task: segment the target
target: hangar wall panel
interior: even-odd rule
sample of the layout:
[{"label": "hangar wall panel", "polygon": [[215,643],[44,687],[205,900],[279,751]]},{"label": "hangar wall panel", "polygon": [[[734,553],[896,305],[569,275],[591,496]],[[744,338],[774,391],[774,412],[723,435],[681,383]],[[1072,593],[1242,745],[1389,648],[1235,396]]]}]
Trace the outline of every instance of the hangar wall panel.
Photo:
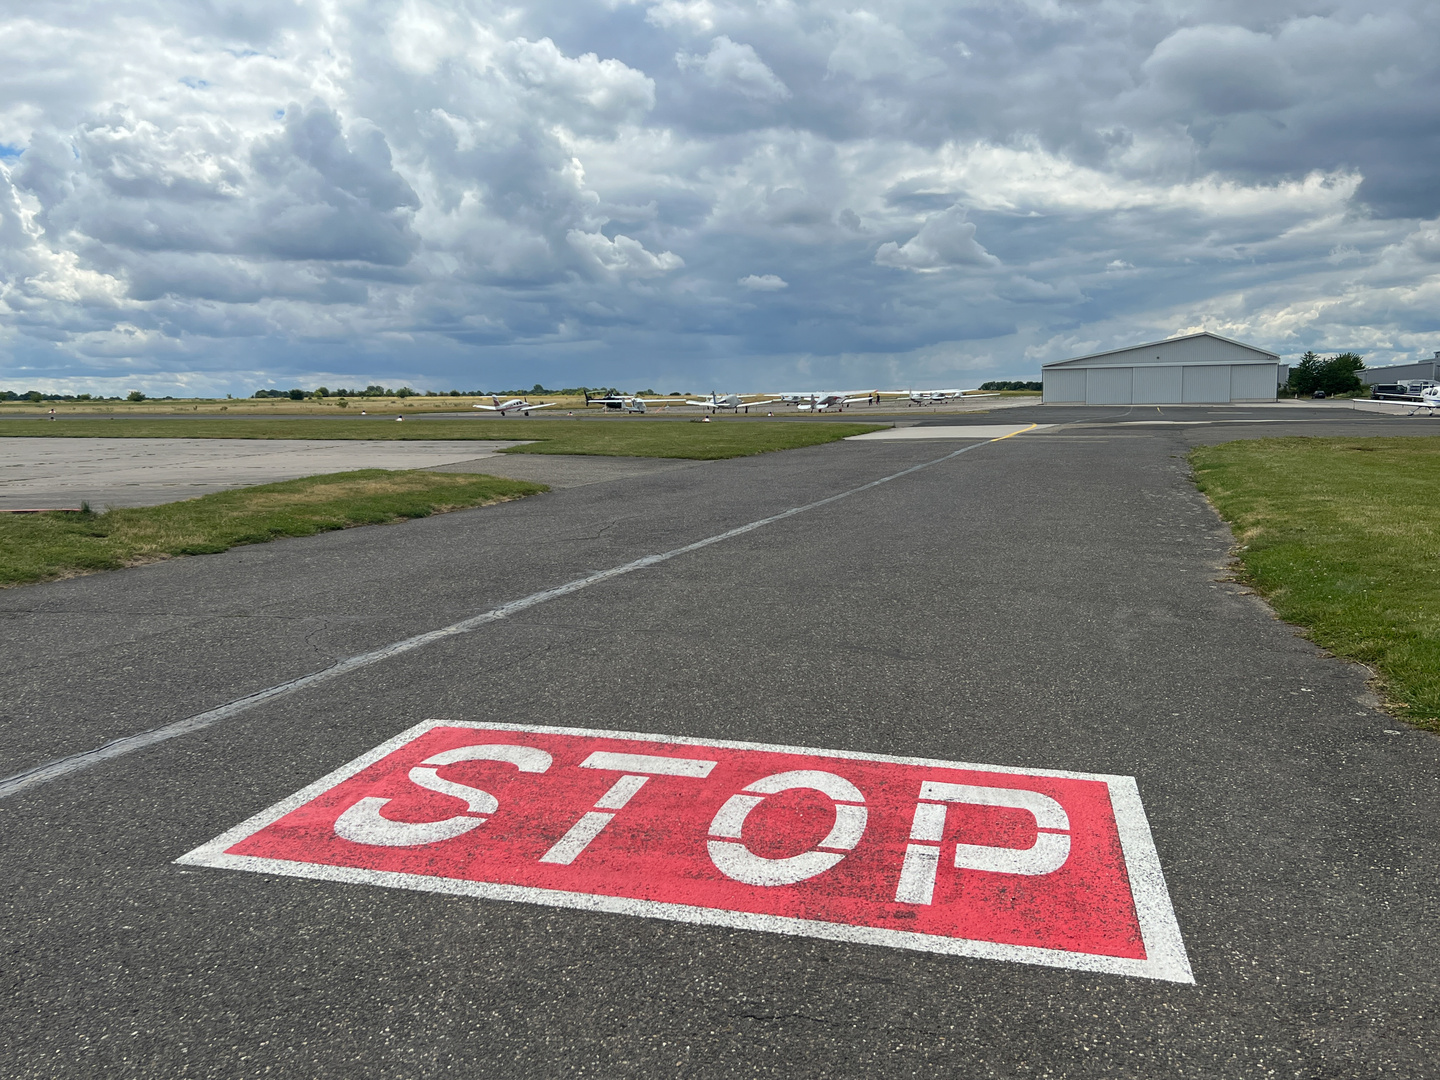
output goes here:
[{"label": "hangar wall panel", "polygon": [[1182,402],[1182,367],[1178,366],[1138,366],[1133,369],[1133,401],[1137,404],[1174,404]]},{"label": "hangar wall panel", "polygon": [[1252,366],[1235,366],[1231,370],[1230,400],[1274,400],[1276,396],[1277,380],[1277,365],[1254,365]]},{"label": "hangar wall panel", "polygon": [[1085,401],[1086,385],[1086,372],[1081,368],[1071,370],[1048,370],[1043,373],[1043,402],[1077,403]]},{"label": "hangar wall panel", "polygon": [[1085,400],[1087,404],[1130,404],[1132,400],[1132,369],[1128,367],[1088,368]]},{"label": "hangar wall panel", "polygon": [[1230,366],[1188,366],[1183,369],[1182,392],[1182,403],[1227,403],[1231,400],[1230,391]]}]

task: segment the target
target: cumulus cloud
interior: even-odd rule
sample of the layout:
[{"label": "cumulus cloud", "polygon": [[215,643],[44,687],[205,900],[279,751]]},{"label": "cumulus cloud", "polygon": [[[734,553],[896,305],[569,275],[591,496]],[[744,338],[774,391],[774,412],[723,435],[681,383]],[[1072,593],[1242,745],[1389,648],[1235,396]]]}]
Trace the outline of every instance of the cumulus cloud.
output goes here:
[{"label": "cumulus cloud", "polygon": [[879,265],[921,272],[927,272],[962,266],[997,267],[1000,261],[984,249],[975,239],[976,224],[965,220],[965,210],[956,206],[929,218],[915,235],[902,245],[892,241],[882,244],[873,259]]},{"label": "cumulus cloud", "polygon": [[[1041,360],[1205,326],[1283,352],[1354,347],[1376,363],[1434,351],[1433,306],[1440,293],[1440,53],[1440,7],[1417,0],[1339,0],[1307,13],[1214,0],[1138,6],[1063,0],[849,8],[821,0],[759,5],[732,0],[567,1],[500,7],[454,0],[385,0],[369,5],[116,0],[77,17],[69,0],[35,0],[0,23],[0,386],[242,391],[270,382],[403,382],[423,386],[686,381],[899,384],[966,375],[1031,376]],[[742,303],[739,296],[784,290],[785,304]]]},{"label": "cumulus cloud", "polygon": [[683,70],[696,69],[713,85],[729,89],[746,97],[761,101],[778,101],[792,96],[789,89],[760,58],[752,46],[732,41],[729,37],[722,35],[714,39],[708,52],[703,57],[683,52],[677,54],[677,64]]},{"label": "cumulus cloud", "polygon": [[683,259],[671,252],[651,253],[640,242],[619,233],[612,240],[602,234],[570,230],[566,239],[588,267],[609,275],[628,275],[636,277],[653,277],[683,267]]}]

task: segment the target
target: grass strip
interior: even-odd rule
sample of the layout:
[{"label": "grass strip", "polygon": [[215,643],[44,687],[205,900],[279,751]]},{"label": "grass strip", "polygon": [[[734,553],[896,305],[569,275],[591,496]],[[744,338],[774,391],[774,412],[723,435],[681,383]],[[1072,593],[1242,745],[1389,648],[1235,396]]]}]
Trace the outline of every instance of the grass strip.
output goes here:
[{"label": "grass strip", "polygon": [[1434,478],[1440,469],[1440,437],[1392,438],[1283,438],[1235,442],[1193,450],[1190,458],[1197,482],[1235,532],[1243,579],[1269,601],[1280,617],[1303,628],[1312,640],[1335,654],[1370,666],[1395,712],[1420,727],[1440,731],[1440,503],[1434,496]]},{"label": "grass strip", "polygon": [[217,553],[236,546],[363,525],[382,524],[514,499],[548,490],[544,486],[485,475],[367,469],[249,487],[153,507],[112,509],[103,513],[0,514],[0,587],[110,570],[176,556]]},{"label": "grass strip", "polygon": [[815,420],[768,422],[721,418],[707,424],[694,420],[652,420],[627,417],[595,417],[591,419],[410,419],[398,424],[391,413],[376,417],[336,419],[112,419],[49,421],[38,419],[0,420],[0,437],[155,438],[225,438],[303,440],[539,440],[507,451],[517,453],[659,457],[714,460],[817,445],[891,426]]}]

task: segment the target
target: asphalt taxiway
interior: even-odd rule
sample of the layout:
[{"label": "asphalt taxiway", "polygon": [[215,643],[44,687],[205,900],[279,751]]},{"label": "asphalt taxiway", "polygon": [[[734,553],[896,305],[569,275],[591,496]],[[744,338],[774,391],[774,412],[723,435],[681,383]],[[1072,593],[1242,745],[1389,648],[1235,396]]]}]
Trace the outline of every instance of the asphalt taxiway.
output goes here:
[{"label": "asphalt taxiway", "polygon": [[[1266,435],[1429,433],[1422,421],[1319,410],[1033,408],[1006,410],[1004,423],[1054,425],[999,440],[847,442],[586,484],[503,505],[0,592],[0,756],[6,775],[69,759],[80,764],[0,799],[0,849],[7,876],[0,1072],[7,1076],[1021,1076],[1434,1076],[1436,860],[1440,743],[1377,710],[1361,669],[1327,658],[1225,577],[1231,538],[1189,481],[1184,453],[1196,443]],[[627,731],[1136,778],[1193,984],[583,910],[175,863],[178,858],[429,718]],[[293,683],[208,725],[149,743],[137,737]],[[378,658],[321,682],[300,682],[349,658]],[[89,763],[76,755],[127,738],[128,752]],[[473,621],[520,598],[540,598],[499,618]]]}]

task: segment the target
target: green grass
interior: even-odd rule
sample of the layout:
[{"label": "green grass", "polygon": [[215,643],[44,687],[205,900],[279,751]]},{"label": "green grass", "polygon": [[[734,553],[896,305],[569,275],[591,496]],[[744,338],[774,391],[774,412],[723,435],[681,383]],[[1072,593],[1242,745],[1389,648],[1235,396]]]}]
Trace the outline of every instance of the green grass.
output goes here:
[{"label": "green grass", "polygon": [[0,514],[0,587],[114,569],[175,556],[215,553],[237,546],[363,525],[387,523],[522,497],[547,490],[545,486],[483,475],[368,469],[250,487],[154,507],[113,509],[104,513]]},{"label": "green grass", "polygon": [[0,437],[79,437],[422,440],[523,439],[540,441],[508,452],[522,453],[664,457],[713,460],[816,445],[890,426],[815,420],[771,422],[719,419],[707,424],[694,420],[645,420],[628,417],[596,417],[588,420],[544,419],[423,419],[413,416],[398,424],[391,412],[371,418],[321,419],[89,419],[52,422],[42,419],[0,419]]},{"label": "green grass", "polygon": [[1417,725],[1440,731],[1440,506],[1434,477],[1440,472],[1440,438],[1288,438],[1235,442],[1194,450],[1190,458],[1198,483],[1235,531],[1243,579],[1266,597],[1282,618],[1305,629],[1313,641],[1337,655],[1369,665],[1396,712]]}]

